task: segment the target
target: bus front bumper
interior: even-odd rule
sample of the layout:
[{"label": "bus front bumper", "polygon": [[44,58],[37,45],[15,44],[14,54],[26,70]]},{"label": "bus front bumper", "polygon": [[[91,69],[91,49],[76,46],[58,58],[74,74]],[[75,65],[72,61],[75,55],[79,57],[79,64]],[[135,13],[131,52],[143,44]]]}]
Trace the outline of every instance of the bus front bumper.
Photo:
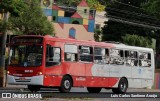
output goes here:
[{"label": "bus front bumper", "polygon": [[43,81],[44,77],[43,75],[28,77],[18,77],[10,75],[7,75],[7,83],[9,84],[22,85],[43,85]]}]

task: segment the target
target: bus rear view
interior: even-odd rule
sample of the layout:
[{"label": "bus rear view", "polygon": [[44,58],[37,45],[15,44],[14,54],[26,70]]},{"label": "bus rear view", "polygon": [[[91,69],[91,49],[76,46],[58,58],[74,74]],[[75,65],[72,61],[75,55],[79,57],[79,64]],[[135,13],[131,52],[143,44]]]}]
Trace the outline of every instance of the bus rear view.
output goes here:
[{"label": "bus rear view", "polygon": [[43,55],[43,37],[39,36],[32,36],[24,37],[26,36],[22,36],[20,37],[14,37],[12,41],[11,40],[10,49],[10,53],[9,64],[7,74],[8,74],[7,77],[8,84],[19,84],[30,85],[28,84],[35,85],[43,85],[42,64],[43,65],[42,59]]}]

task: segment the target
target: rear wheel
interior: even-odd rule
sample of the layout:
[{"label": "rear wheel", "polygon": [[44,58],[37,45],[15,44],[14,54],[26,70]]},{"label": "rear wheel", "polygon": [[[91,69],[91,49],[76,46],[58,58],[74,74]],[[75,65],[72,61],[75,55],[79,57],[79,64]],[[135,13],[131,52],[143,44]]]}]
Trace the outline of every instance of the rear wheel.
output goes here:
[{"label": "rear wheel", "polygon": [[100,92],[102,88],[94,87],[87,87],[88,92],[91,93],[99,93]]},{"label": "rear wheel", "polygon": [[36,85],[28,85],[28,89],[32,92],[36,92],[40,90],[40,86]]},{"label": "rear wheel", "polygon": [[65,93],[70,92],[72,85],[73,85],[72,80],[69,76],[64,76],[62,80],[61,85],[59,88],[59,91]]},{"label": "rear wheel", "polygon": [[118,93],[122,94],[126,92],[128,87],[128,83],[126,79],[124,78],[123,78],[119,81],[118,88],[114,88],[112,89],[113,93]]}]

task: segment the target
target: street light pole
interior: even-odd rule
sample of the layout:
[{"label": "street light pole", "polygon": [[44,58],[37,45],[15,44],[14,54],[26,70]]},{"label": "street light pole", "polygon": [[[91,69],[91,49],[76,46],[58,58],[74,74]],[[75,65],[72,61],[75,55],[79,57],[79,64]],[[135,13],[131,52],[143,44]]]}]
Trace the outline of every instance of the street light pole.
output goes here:
[{"label": "street light pole", "polygon": [[[5,71],[5,51],[6,47],[7,33],[7,29],[6,27],[2,33],[2,39],[0,41],[1,41],[0,50],[0,87],[4,87],[5,85],[6,77],[5,79],[6,76],[4,75],[6,75],[4,71]],[[5,12],[4,15],[4,20],[6,24],[8,22],[9,12]]]}]

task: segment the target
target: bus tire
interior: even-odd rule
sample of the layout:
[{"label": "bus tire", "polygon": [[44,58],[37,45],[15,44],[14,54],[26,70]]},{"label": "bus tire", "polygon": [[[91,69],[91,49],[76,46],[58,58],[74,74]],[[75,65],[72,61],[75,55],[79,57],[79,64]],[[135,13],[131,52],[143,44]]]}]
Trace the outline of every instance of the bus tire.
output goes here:
[{"label": "bus tire", "polygon": [[91,93],[100,93],[100,92],[102,88],[96,87],[87,87],[88,92]]},{"label": "bus tire", "polygon": [[72,79],[68,76],[64,76],[61,82],[61,86],[59,87],[59,91],[63,93],[67,93],[70,92],[71,88],[73,84]]},{"label": "bus tire", "polygon": [[32,92],[36,92],[40,90],[40,86],[36,85],[28,85],[28,89]]},{"label": "bus tire", "polygon": [[118,88],[114,88],[112,89],[113,93],[120,94],[122,94],[126,92],[128,87],[128,83],[126,79],[125,78],[121,78],[118,85]]}]

